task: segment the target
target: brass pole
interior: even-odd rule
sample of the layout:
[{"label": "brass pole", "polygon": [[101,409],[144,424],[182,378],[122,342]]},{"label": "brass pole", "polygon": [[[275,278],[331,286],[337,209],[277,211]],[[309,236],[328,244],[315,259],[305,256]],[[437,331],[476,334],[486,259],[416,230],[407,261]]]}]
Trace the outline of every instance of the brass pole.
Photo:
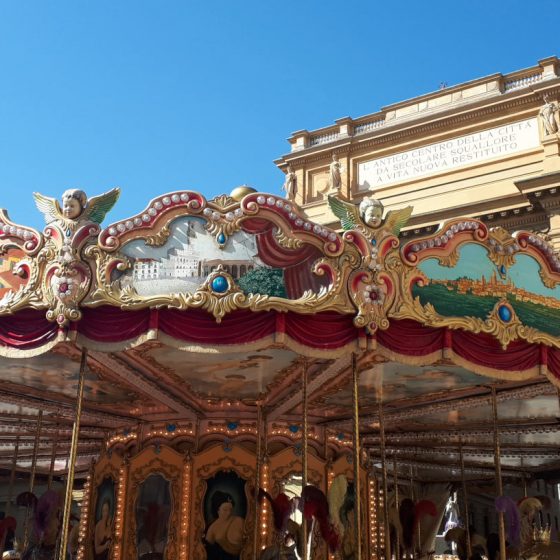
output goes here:
[{"label": "brass pole", "polygon": [[[399,517],[399,500],[398,479],[397,458],[396,451],[393,456],[393,464],[394,486],[395,506],[397,518]],[[395,555],[394,555],[396,560],[400,560],[400,537],[398,527],[395,527],[396,538]]]},{"label": "brass pole", "polygon": [[522,475],[523,493],[523,497],[528,497],[528,493],[527,478],[526,474],[524,470],[524,459],[525,458],[521,457],[521,465]]},{"label": "brass pole", "polygon": [[385,536],[384,540],[385,546],[385,556],[386,560],[391,560],[390,530],[388,510],[387,476],[387,471],[385,447],[385,439],[384,422],[382,400],[380,396],[378,405],[379,409],[380,446],[382,470],[382,478],[384,502],[383,506],[384,528],[384,532]]},{"label": "brass pole", "polygon": [[256,460],[255,483],[255,506],[254,525],[253,548],[253,554],[254,558],[258,558],[259,522],[259,518],[260,510],[258,506],[258,495],[260,486],[260,482],[262,446],[262,434],[261,430],[262,418],[262,404],[259,400],[257,403],[257,437]]},{"label": "brass pole", "polygon": [[40,435],[42,427],[43,410],[39,410],[38,413],[37,426],[35,436],[33,453],[32,457],[32,461],[30,478],[29,491],[33,493],[36,471],[36,466],[39,446],[40,444]]},{"label": "brass pole", "polygon": [[50,490],[51,488],[53,479],[55,462],[56,458],[56,451],[58,442],[59,434],[58,429],[55,434],[54,440],[52,445],[51,458],[47,485],[47,489]]},{"label": "brass pole", "polygon": [[15,446],[14,455],[12,461],[9,486],[9,491],[6,508],[6,517],[10,516],[12,503],[13,491],[15,482],[15,478],[17,466],[17,461],[19,450],[19,434],[15,441]]},{"label": "brass pole", "polygon": [[[303,431],[302,454],[302,491],[307,486],[308,468],[308,459],[307,455],[308,449],[308,400],[307,385],[308,381],[307,377],[307,360],[305,357],[303,363],[302,381],[303,403]],[[306,520],[304,517],[302,522],[303,536],[303,560],[308,560],[308,529]]]},{"label": "brass pole", "polygon": [[[19,435],[16,437],[14,455],[12,462],[9,485],[9,492],[6,505],[6,511],[5,516],[6,518],[10,516],[11,508],[11,503],[13,495],[13,489],[15,481],[15,476],[17,464],[17,457],[19,449]],[[7,531],[5,531],[3,536],[0,542],[0,558],[3,554],[7,537]]]},{"label": "brass pole", "polygon": [[85,374],[87,366],[87,349],[83,347],[81,358],[78,387],[77,391],[76,412],[73,427],[69,461],[66,491],[61,532],[60,545],[58,556],[59,560],[66,560],[66,552],[68,540],[68,532],[71,510],[75,466],[77,454],[83,396]]},{"label": "brass pole", "polygon": [[352,352],[352,389],[353,411],[353,446],[354,450],[353,457],[354,485],[354,504],[355,526],[355,536],[356,546],[355,550],[356,556],[356,560],[362,560],[361,547],[361,538],[362,534],[361,527],[361,505],[360,470],[360,458],[361,454],[360,447],[359,410],[359,374],[356,354]]},{"label": "brass pole", "polygon": [[[410,480],[411,494],[411,498],[414,503],[416,503],[416,495],[414,486],[413,467],[412,463],[409,467]],[[417,538],[418,544],[421,548],[421,540],[420,527],[419,522],[416,528],[415,527]],[[414,558],[415,551],[414,553],[414,549],[412,553],[412,554]]]},{"label": "brass pole", "polygon": [[[503,495],[503,487],[501,469],[500,446],[500,442],[498,430],[498,422],[497,399],[495,386],[492,386],[492,403],[493,425],[494,449],[494,459],[496,475],[496,484],[498,497]],[[499,531],[500,553],[500,560],[506,560],[506,548],[505,527],[504,516],[503,512],[498,512]]]},{"label": "brass pole", "polygon": [[[36,466],[38,453],[38,449],[40,444],[40,435],[42,426],[43,410],[38,410],[37,425],[35,435],[31,467],[29,486],[29,491],[32,495],[33,493],[36,471]],[[24,530],[23,547],[24,551],[27,548],[29,540],[29,533],[30,511],[29,506],[27,506],[26,511]]]},{"label": "brass pole", "polygon": [[461,440],[459,446],[460,458],[461,474],[462,490],[464,505],[464,512],[466,533],[467,543],[467,553],[469,559],[472,555],[471,538],[470,531],[469,514],[468,499],[466,483],[465,478],[465,469],[464,460],[463,445]]}]

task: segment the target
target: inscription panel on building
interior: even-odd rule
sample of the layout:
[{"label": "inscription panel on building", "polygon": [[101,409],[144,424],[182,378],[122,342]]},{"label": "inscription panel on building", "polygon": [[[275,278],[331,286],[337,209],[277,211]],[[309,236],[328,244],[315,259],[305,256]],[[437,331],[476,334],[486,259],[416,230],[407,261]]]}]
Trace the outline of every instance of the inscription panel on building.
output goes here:
[{"label": "inscription panel on building", "polygon": [[458,168],[472,165],[490,160],[503,158],[519,152],[538,147],[540,143],[538,123],[535,117],[468,135],[394,154],[390,156],[369,160],[358,165],[358,182],[360,190],[376,190],[385,186],[427,176],[434,175]]}]

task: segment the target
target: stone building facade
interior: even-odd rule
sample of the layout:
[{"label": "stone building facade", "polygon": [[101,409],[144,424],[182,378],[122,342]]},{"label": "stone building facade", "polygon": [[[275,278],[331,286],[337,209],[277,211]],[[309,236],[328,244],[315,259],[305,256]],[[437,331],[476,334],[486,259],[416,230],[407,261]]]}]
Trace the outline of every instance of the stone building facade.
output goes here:
[{"label": "stone building facade", "polygon": [[500,226],[510,231],[525,229],[541,232],[560,250],[560,120],[559,111],[560,89],[560,62],[556,56],[538,61],[536,66],[508,74],[495,74],[387,106],[378,112],[358,118],[347,117],[336,120],[334,124],[315,131],[299,130],[288,139],[292,150],[274,162],[284,171],[295,173],[295,201],[303,205],[311,220],[335,226],[337,220],[327,207],[327,194],[333,191],[333,161],[338,160],[338,194],[357,203],[366,195],[377,197],[389,211],[408,205],[415,207],[412,219],[401,234],[406,237],[422,236],[434,231],[442,220],[460,216],[473,216],[481,219],[491,226]]}]

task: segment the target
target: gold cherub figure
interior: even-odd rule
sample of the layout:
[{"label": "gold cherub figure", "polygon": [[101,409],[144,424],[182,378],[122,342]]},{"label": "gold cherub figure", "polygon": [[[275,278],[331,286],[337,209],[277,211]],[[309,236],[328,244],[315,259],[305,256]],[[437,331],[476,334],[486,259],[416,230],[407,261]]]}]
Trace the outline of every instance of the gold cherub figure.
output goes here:
[{"label": "gold cherub figure", "polygon": [[33,193],[37,208],[43,215],[47,224],[57,221],[61,222],[66,226],[72,226],[79,222],[89,221],[100,224],[119,198],[120,192],[119,188],[114,188],[108,192],[88,199],[87,195],[84,191],[77,189],[70,189],[65,191],[62,196],[62,209],[59,203],[55,198],[48,197],[38,193]]},{"label": "gold cherub figure", "polygon": [[388,212],[383,220],[384,207],[380,201],[371,197],[366,197],[357,205],[342,200],[329,194],[328,199],[329,206],[335,215],[339,219],[344,230],[358,229],[370,235],[374,231],[382,228],[387,230],[393,235],[398,236],[402,228],[406,225],[413,211],[413,207],[409,206],[401,209]]}]

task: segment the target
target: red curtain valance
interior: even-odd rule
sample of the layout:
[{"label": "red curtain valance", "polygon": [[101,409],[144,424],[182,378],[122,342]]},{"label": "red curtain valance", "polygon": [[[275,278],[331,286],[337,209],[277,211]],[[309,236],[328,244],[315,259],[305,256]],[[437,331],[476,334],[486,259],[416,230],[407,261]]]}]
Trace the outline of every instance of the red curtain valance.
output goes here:
[{"label": "red curtain valance", "polygon": [[0,317],[0,345],[19,350],[26,350],[43,346],[55,339],[58,331],[57,324],[48,321],[45,316],[45,311],[29,310],[21,310],[17,314]]},{"label": "red curtain valance", "polygon": [[[244,345],[277,335],[286,336],[299,345],[313,349],[335,350],[342,348],[365,336],[363,330],[355,328],[352,316],[328,312],[306,315],[292,313],[236,311],[225,316],[219,324],[207,311],[193,309],[185,311],[171,309],[127,311],[108,306],[83,310],[83,318],[69,329],[96,343],[106,344],[133,343],[152,328],[184,344],[221,345]],[[389,328],[376,334],[378,345],[398,355],[423,358],[447,349],[464,362],[490,371],[519,372],[534,370],[542,363],[555,378],[560,379],[560,350],[518,340],[511,342],[505,350],[496,339],[489,335],[428,327],[410,320],[392,320]],[[0,317],[0,346],[16,357],[20,351],[50,349],[49,344],[58,336],[57,324],[47,321],[44,310],[25,310],[13,315]]]}]

